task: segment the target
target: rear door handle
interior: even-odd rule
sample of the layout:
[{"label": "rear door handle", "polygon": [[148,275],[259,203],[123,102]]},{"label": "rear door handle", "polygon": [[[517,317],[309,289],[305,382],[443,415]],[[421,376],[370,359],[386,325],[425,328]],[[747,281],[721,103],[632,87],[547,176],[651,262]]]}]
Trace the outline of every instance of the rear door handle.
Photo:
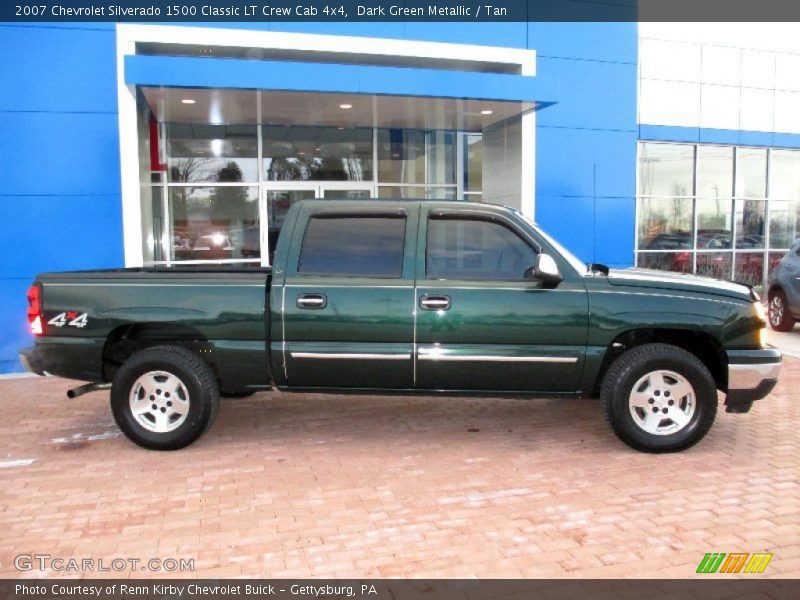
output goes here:
[{"label": "rear door handle", "polygon": [[297,308],[308,309],[322,309],[326,307],[327,303],[327,299],[324,294],[314,293],[298,295],[296,301]]},{"label": "rear door handle", "polygon": [[420,298],[419,305],[424,310],[448,310],[451,306],[451,300],[450,296],[442,295],[425,295]]}]

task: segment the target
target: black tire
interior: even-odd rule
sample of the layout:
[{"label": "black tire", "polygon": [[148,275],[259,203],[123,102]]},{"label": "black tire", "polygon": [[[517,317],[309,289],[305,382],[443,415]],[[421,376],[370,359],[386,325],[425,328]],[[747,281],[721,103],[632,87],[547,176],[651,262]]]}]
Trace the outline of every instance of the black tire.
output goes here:
[{"label": "black tire", "polygon": [[768,321],[773,330],[784,332],[791,331],[795,325],[795,321],[790,311],[785,293],[782,289],[776,288],[769,293],[768,300]]},{"label": "black tire", "polygon": [[[212,423],[219,411],[219,394],[215,377],[208,365],[192,352],[176,346],[155,346],[138,352],[125,361],[115,375],[111,390],[111,407],[115,421],[125,435],[136,444],[145,448],[157,450],[174,450],[182,448],[197,440]],[[138,379],[151,372],[161,372],[178,378],[182,384],[181,399],[189,406],[182,423],[169,431],[152,431],[142,424],[149,421],[136,418],[132,412],[130,396]],[[165,403],[173,401],[159,397],[156,401]],[[159,409],[147,413],[166,412],[167,408]],[[171,413],[166,413],[166,418],[173,417]],[[179,396],[174,392],[173,400]],[[170,397],[166,390],[163,395]]]},{"label": "black tire", "polygon": [[244,398],[251,396],[257,392],[249,390],[220,390],[219,395],[223,398],[235,399]]},{"label": "black tire", "polygon": [[[717,394],[715,382],[707,367],[696,357],[683,349],[667,344],[653,343],[634,347],[617,358],[605,375],[601,389],[601,401],[606,420],[618,437],[630,447],[640,451],[654,453],[676,452],[689,448],[704,437],[714,422],[717,410]],[[629,401],[634,385],[647,375],[658,371],[668,371],[683,377],[693,388],[695,401],[693,413],[683,428],[671,433],[660,434],[648,432],[635,421]],[[677,425],[666,414],[661,423]],[[655,402],[661,401],[669,394],[665,394],[659,398],[651,398]],[[664,409],[670,410],[674,408],[672,404]],[[643,393],[649,395],[649,386]],[[656,412],[657,403],[652,409]]]}]

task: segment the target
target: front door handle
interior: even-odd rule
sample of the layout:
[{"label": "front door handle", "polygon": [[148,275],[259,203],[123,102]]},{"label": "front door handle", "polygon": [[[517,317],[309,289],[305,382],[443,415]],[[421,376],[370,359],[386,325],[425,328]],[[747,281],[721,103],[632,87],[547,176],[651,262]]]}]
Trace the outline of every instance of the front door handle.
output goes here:
[{"label": "front door handle", "polygon": [[420,298],[419,305],[424,310],[448,310],[451,306],[451,300],[450,296],[444,295],[425,295]]},{"label": "front door handle", "polygon": [[326,307],[327,303],[327,299],[324,294],[314,293],[298,295],[296,301],[297,308],[308,309],[322,309]]}]

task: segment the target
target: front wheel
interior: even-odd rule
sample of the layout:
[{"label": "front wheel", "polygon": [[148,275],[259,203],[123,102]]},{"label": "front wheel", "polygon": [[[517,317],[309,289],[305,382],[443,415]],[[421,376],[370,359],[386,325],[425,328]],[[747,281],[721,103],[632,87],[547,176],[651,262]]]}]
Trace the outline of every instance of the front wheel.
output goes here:
[{"label": "front wheel", "polygon": [[116,423],[129,439],[142,447],[159,450],[175,450],[191,444],[209,427],[218,412],[219,404],[219,395],[215,378],[209,366],[193,353],[183,348],[172,346],[155,346],[138,352],[125,361],[116,374],[111,388],[111,407]]},{"label": "front wheel", "polygon": [[769,295],[768,314],[768,319],[771,326],[774,330],[784,332],[793,330],[794,324],[794,320],[789,310],[785,293],[780,289],[776,289]]},{"label": "front wheel", "polygon": [[654,453],[679,451],[690,447],[705,436],[716,418],[717,396],[715,382],[707,367],[696,357],[683,349],[666,344],[653,343],[635,347],[618,357],[606,373],[601,390],[601,399],[606,420],[620,439],[634,449]]}]

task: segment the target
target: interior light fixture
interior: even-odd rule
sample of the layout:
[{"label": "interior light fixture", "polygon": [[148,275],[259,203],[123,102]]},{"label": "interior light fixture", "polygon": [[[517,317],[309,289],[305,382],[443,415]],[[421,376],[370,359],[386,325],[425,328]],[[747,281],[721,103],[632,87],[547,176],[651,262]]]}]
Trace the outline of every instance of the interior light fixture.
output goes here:
[{"label": "interior light fixture", "polygon": [[339,105],[340,108],[343,109],[348,110],[346,109],[350,109],[354,106],[351,104],[344,103]]},{"label": "interior light fixture", "polygon": [[493,110],[485,109],[486,110],[481,110],[480,113],[482,115],[489,115],[493,114]]},{"label": "interior light fixture", "polygon": [[181,100],[181,103],[189,105],[195,104],[196,102],[196,100],[189,98],[185,98]]}]

